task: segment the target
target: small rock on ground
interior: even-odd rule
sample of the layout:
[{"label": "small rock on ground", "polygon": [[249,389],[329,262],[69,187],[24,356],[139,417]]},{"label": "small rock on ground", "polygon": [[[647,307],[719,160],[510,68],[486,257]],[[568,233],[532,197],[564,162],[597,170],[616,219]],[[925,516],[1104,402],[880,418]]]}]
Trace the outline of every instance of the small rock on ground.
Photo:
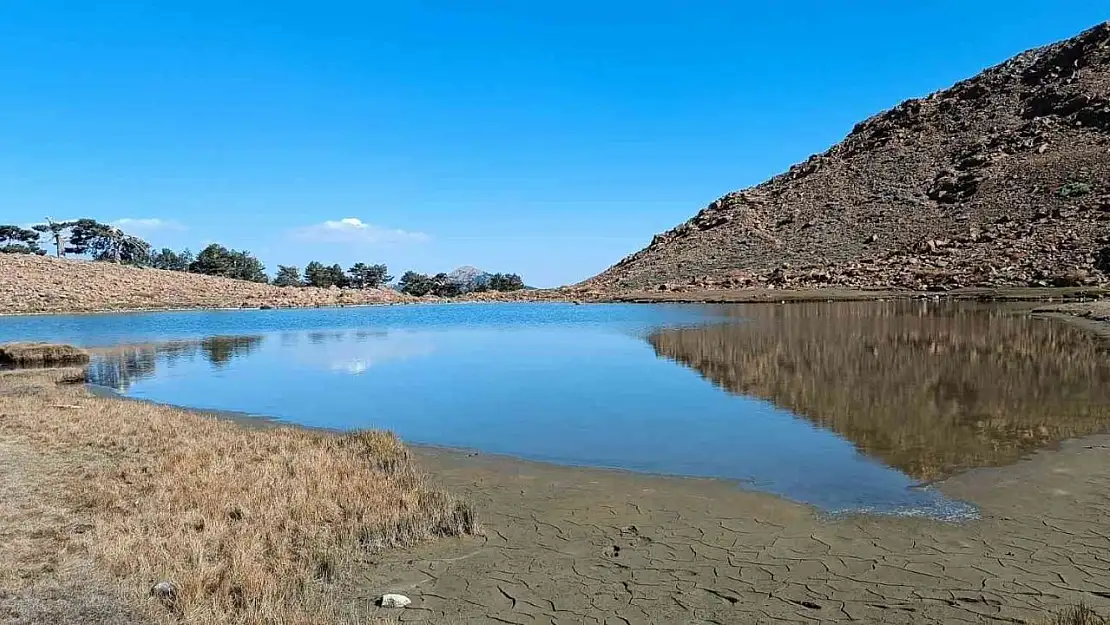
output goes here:
[{"label": "small rock on ground", "polygon": [[387,608],[402,608],[406,607],[412,603],[411,599],[403,595],[397,594],[384,594],[381,598],[379,602],[382,607]]}]

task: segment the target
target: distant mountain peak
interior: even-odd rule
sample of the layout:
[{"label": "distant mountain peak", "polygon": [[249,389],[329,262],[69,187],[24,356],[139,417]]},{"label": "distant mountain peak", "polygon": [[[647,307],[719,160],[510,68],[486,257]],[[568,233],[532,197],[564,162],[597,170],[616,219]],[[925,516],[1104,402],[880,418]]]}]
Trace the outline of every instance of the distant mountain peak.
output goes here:
[{"label": "distant mountain peak", "polygon": [[467,291],[472,290],[477,287],[488,285],[490,279],[492,274],[472,266],[461,266],[447,274],[450,281],[461,285]]}]

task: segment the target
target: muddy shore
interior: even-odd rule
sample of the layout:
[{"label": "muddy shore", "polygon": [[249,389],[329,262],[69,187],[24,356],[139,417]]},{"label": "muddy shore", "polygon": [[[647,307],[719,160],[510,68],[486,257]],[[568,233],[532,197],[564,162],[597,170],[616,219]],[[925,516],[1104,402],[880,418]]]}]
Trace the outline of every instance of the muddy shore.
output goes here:
[{"label": "muddy shore", "polygon": [[[957,524],[912,517],[867,516],[829,517],[812,508],[723,481],[661,477],[614,471],[556,466],[443,449],[413,448],[418,464],[443,488],[474,503],[484,530],[483,536],[445,539],[413,548],[351,554],[326,589],[328,603],[367,622],[492,623],[715,623],[828,622],[929,623],[1041,622],[1055,610],[1081,603],[1110,614],[1110,466],[1110,434],[1074,440],[1002,468],[971,470],[933,485],[947,496],[976,504],[982,518]],[[0,569],[11,559],[30,577],[7,580],[21,587],[16,595],[0,593],[0,622],[24,623],[10,611],[13,601],[41,605],[65,596],[91,601],[111,595],[115,583],[81,547],[82,515],[43,495],[72,487],[84,460],[41,453],[25,436],[0,436],[4,473],[0,488],[16,508],[0,506]],[[42,404],[69,411],[86,404],[77,388],[65,387],[57,396],[44,392]],[[389,610],[373,607],[374,600],[385,592],[401,592],[414,601],[407,609]],[[104,601],[94,608],[139,624],[143,609]],[[1100,322],[1085,313],[1094,303],[1077,310],[1043,307],[1043,313],[1076,315],[1067,319],[1089,327]],[[65,583],[77,562],[82,568],[78,579],[95,593],[81,594]],[[132,400],[113,398],[87,404],[96,411],[108,400],[124,415]],[[43,553],[58,553],[38,563]]]},{"label": "muddy shore", "polygon": [[419,450],[419,459],[446,487],[474,501],[483,516],[486,537],[447,542],[369,559],[346,584],[345,592],[357,599],[388,591],[404,592],[416,602],[400,616],[402,621],[449,622],[574,623],[801,622],[934,623],[1037,622],[1060,607],[1081,602],[1104,611],[1110,608],[1110,540],[1104,526],[1110,507],[1110,435],[1072,441],[1006,468],[974,470],[937,485],[945,494],[977,504],[982,519],[954,525],[920,518],[856,516],[829,519],[811,508],[718,481],[653,477],[620,472],[560,467],[439,450]]},{"label": "muddy shore", "polygon": [[[449,541],[368,559],[344,585],[352,601],[390,591],[405,592],[415,603],[397,618],[404,622],[607,623],[985,623],[989,622],[1044,623],[1065,607],[1082,603],[1104,614],[1110,611],[1110,533],[1104,528],[1110,509],[1110,434],[1070,440],[1004,467],[969,470],[932,485],[947,496],[975,504],[981,518],[956,524],[923,518],[858,515],[832,518],[813,508],[722,481],[649,476],[625,472],[564,467],[441,449],[416,448],[421,463],[447,488],[473,501],[483,516],[485,537]],[[1108,329],[1084,312],[1103,303],[1087,303],[1061,309],[1051,305],[1041,311],[1093,331]]]}]

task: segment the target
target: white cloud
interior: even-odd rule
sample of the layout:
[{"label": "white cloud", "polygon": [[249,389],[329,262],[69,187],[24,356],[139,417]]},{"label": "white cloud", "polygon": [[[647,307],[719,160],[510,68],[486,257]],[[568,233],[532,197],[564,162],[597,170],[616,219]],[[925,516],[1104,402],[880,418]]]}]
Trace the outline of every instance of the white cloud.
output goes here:
[{"label": "white cloud", "polygon": [[126,232],[133,233],[148,233],[158,231],[178,231],[186,229],[183,225],[175,221],[165,220],[157,218],[121,218],[110,223],[115,226]]},{"label": "white cloud", "polygon": [[435,352],[435,346],[431,333],[418,333],[406,331],[391,331],[384,335],[368,337],[360,340],[356,332],[340,332],[323,336],[318,343],[307,349],[298,350],[297,360],[309,366],[324,368],[336,373],[359,375],[374,367],[428,356]]},{"label": "white cloud", "polygon": [[366,243],[371,244],[386,243],[423,242],[430,239],[429,235],[422,232],[415,232],[398,229],[391,229],[364,222],[357,218],[349,217],[336,220],[329,220],[322,223],[300,228],[294,232],[297,237],[304,240],[327,243]]}]

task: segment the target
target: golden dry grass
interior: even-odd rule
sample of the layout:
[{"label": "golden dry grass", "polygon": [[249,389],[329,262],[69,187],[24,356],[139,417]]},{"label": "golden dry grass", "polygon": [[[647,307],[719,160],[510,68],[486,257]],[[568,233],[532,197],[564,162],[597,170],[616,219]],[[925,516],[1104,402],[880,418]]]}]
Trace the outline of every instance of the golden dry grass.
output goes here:
[{"label": "golden dry grass", "polygon": [[1046,620],[1046,625],[1104,625],[1108,622],[1106,618],[1102,616],[1084,604],[1081,603],[1075,606],[1070,606],[1055,613]]},{"label": "golden dry grass", "polygon": [[211,276],[106,263],[21,254],[0,254],[0,314],[9,314],[210,308],[276,308],[381,304],[412,301],[411,298],[390,289],[335,289],[283,287]]},{"label": "golden dry grass", "polygon": [[0,364],[10,365],[22,367],[35,367],[83,364],[89,362],[89,355],[87,351],[69,345],[45,343],[8,343],[0,345]]},{"label": "golden dry grass", "polygon": [[[176,408],[93,396],[81,386],[59,384],[72,370],[0,373],[0,442],[17,442],[51,458],[71,458],[69,470],[56,472],[51,496],[72,514],[88,521],[88,530],[65,538],[87,553],[107,577],[122,581],[123,600],[157,621],[210,625],[260,623],[307,625],[338,622],[351,610],[328,596],[329,586],[354,556],[390,547],[411,545],[440,536],[454,536],[478,531],[471,506],[428,484],[401,443],[390,433],[365,432],[341,436],[290,428],[250,428]],[[173,600],[160,601],[149,596],[152,585],[164,579],[177,587]]]}]

